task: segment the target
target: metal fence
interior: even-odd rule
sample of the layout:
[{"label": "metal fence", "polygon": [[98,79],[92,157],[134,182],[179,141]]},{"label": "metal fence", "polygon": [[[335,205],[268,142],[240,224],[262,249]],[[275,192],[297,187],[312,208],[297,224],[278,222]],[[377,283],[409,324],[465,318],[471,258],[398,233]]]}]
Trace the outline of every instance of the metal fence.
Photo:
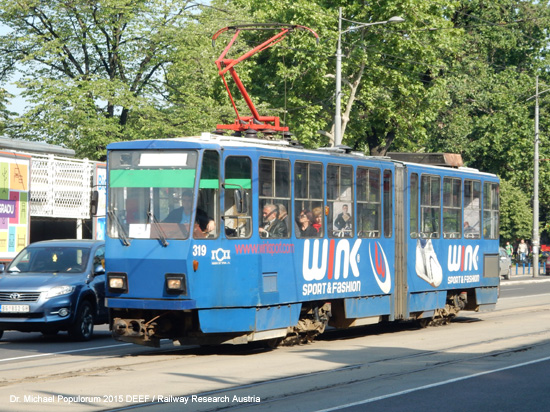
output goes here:
[{"label": "metal fence", "polygon": [[39,217],[90,219],[90,198],[93,174],[95,163],[86,159],[75,159],[44,155],[32,154],[31,169],[30,198],[30,215]]}]

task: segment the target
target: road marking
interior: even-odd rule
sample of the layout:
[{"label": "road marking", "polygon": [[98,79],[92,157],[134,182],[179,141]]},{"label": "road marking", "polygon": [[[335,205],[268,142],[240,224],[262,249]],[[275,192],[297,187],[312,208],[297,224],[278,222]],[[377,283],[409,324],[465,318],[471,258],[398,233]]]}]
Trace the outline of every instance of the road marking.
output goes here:
[{"label": "road marking", "polygon": [[544,358],[496,369],[456,378],[455,378],[440,382],[409,389],[360,401],[341,405],[331,408],[314,411],[317,412],[325,412],[338,411],[344,408],[352,407],[387,399],[398,396],[422,390],[428,389],[453,383],[477,377],[489,374],[503,371],[529,365],[550,360],[550,356]]},{"label": "road marking", "polygon": [[0,359],[0,362],[4,362],[8,361],[19,360],[56,355],[72,353],[102,349],[125,346],[134,345],[133,343],[125,343],[123,344],[119,344],[104,346],[88,348],[79,349],[56,352],[46,353],[42,354],[30,355],[23,356],[10,358]]}]

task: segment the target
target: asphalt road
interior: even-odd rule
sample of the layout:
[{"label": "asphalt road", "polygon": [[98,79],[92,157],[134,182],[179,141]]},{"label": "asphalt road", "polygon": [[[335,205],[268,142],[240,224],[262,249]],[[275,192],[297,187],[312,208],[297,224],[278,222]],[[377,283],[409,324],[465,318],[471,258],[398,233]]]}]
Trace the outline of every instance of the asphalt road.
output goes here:
[{"label": "asphalt road", "polygon": [[343,411],[350,412],[356,412],[368,410],[369,412],[416,411],[479,411],[534,412],[547,410],[550,403],[550,396],[548,389],[550,385],[548,371],[550,367],[550,357],[543,357],[532,361],[515,364],[492,371],[487,371],[469,376],[464,376],[446,381],[389,394],[378,398],[368,399],[350,404],[340,405],[336,408],[323,409],[315,412]]}]

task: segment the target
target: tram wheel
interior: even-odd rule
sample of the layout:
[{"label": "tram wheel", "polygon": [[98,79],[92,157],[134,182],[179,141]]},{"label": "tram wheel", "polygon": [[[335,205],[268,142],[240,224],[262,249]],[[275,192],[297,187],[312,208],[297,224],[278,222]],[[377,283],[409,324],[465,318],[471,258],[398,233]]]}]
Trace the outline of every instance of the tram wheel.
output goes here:
[{"label": "tram wheel", "polygon": [[274,349],[281,345],[282,341],[283,343],[284,338],[273,338],[265,341],[264,342],[264,347],[270,349]]},{"label": "tram wheel", "polygon": [[417,324],[418,322],[419,327],[423,329],[428,327],[430,323],[433,320],[430,318],[420,318],[422,319],[418,319]]}]

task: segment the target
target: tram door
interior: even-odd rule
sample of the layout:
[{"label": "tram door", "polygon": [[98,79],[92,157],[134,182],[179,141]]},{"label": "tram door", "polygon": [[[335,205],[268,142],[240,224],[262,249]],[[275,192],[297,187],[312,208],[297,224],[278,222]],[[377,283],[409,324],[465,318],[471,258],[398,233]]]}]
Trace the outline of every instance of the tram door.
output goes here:
[{"label": "tram door", "polygon": [[229,156],[224,159],[223,199],[222,222],[224,228],[223,231],[225,238],[242,242],[246,239],[250,238],[252,231],[252,162],[250,158],[245,156]]},{"label": "tram door", "polygon": [[395,200],[394,204],[395,214],[395,278],[394,301],[394,311],[395,319],[405,319],[409,317],[407,306],[408,285],[407,282],[407,265],[406,258],[407,254],[406,241],[406,201],[407,175],[405,167],[396,163],[395,174]]},{"label": "tram door", "polygon": [[218,273],[218,282],[224,286],[222,294],[227,306],[251,306],[255,304],[254,299],[257,289],[253,281],[257,275],[257,269],[259,262],[259,256],[250,249],[250,239],[252,235],[252,215],[253,211],[252,198],[252,174],[253,166],[251,158],[247,156],[228,155],[226,151],[222,164],[223,175],[222,182],[221,221],[222,229],[220,239],[220,245],[212,254],[212,270]]},{"label": "tram door", "polygon": [[295,289],[293,271],[292,273],[294,244],[290,240],[293,228],[291,194],[291,163],[288,159],[261,157],[258,161],[258,190],[257,217],[254,223],[258,231],[258,245],[261,256],[260,268],[261,272],[260,282],[260,298],[262,303],[269,304],[296,299],[293,293]]}]

